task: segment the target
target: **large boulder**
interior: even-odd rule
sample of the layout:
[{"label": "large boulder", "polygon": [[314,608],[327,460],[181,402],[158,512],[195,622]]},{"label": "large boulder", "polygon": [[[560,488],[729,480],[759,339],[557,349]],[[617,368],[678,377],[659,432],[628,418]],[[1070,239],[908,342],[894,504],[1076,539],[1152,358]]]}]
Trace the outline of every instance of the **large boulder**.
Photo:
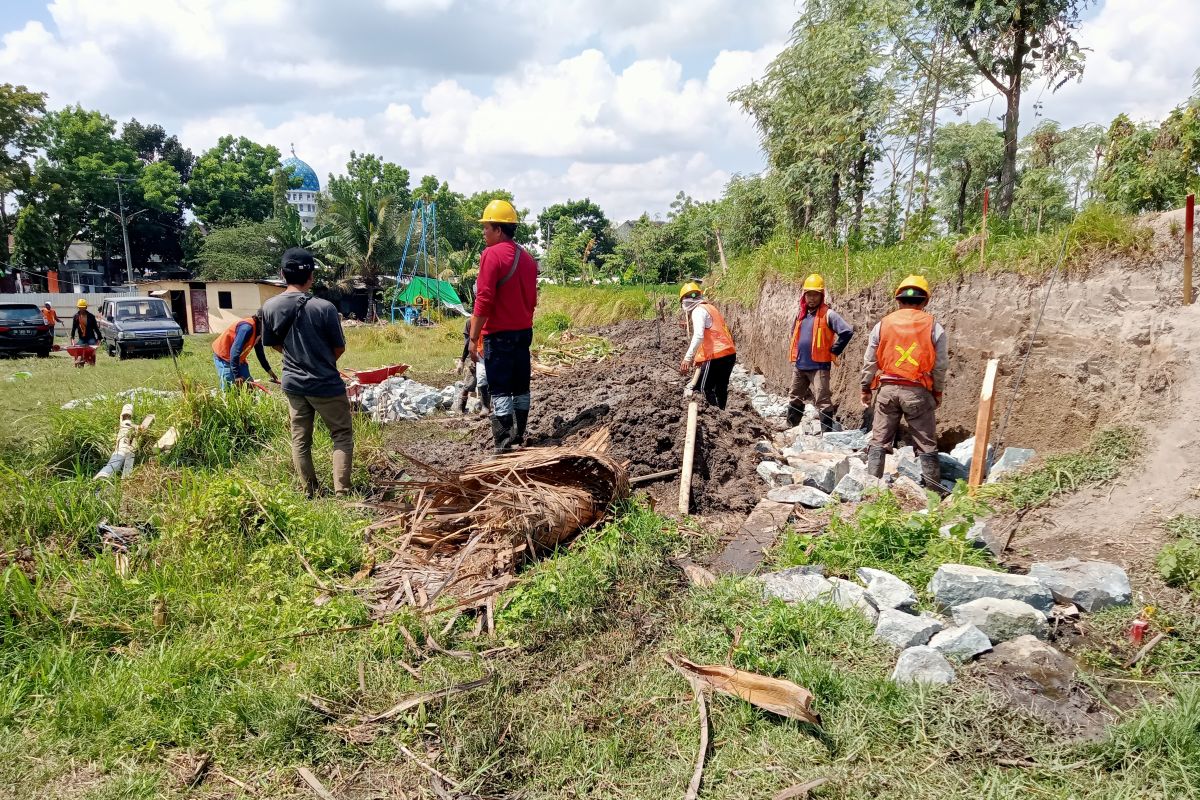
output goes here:
[{"label": "large boulder", "polygon": [[1029,569],[1029,576],[1037,580],[1049,589],[1055,599],[1064,604],[1074,604],[1084,611],[1091,612],[1113,606],[1129,604],[1131,597],[1131,587],[1126,572],[1116,564],[1100,561],[1082,561],[1074,557],[1063,560],[1033,563]]},{"label": "large boulder", "polygon": [[866,593],[876,607],[881,608],[907,610],[913,608],[917,602],[917,597],[914,589],[904,581],[891,573],[881,570],[863,567],[856,571],[859,578],[866,586]]},{"label": "large boulder", "polygon": [[799,504],[807,508],[819,508],[834,502],[830,495],[813,487],[796,484],[784,486],[772,489],[768,494],[766,498],[774,502]]},{"label": "large boulder", "polygon": [[1049,628],[1046,615],[1032,606],[1019,600],[985,597],[956,606],[951,612],[956,625],[974,625],[987,636],[992,643],[1002,642],[1028,635],[1043,639],[1048,636]]},{"label": "large boulder", "polygon": [[990,469],[987,480],[988,484],[994,482],[1003,475],[1016,470],[1033,460],[1036,456],[1036,452],[1030,448],[1005,448],[1004,453],[997,459]]},{"label": "large boulder", "polygon": [[933,636],[928,645],[948,657],[955,658],[963,662],[967,661],[982,653],[991,649],[991,641],[978,627],[972,624],[966,624],[944,629]]},{"label": "large boulder", "polygon": [[900,650],[926,644],[932,636],[943,628],[942,623],[930,617],[916,616],[890,608],[883,608],[879,612],[875,633],[875,637],[888,643]]},{"label": "large boulder", "polygon": [[793,471],[787,466],[772,460],[764,460],[757,465],[756,471],[761,478],[771,487],[791,485],[794,481]]},{"label": "large boulder", "polygon": [[830,596],[831,602],[841,608],[857,610],[872,623],[877,622],[879,611],[866,593],[865,589],[857,584],[837,577],[832,577],[828,579],[834,588]]},{"label": "large boulder", "polygon": [[952,608],[980,598],[993,598],[1017,600],[1030,605],[1044,613],[1048,613],[1054,605],[1054,600],[1049,590],[1036,579],[1026,576],[998,572],[975,566],[956,564],[945,564],[937,569],[928,587],[936,602],[943,608]]},{"label": "large boulder", "polygon": [[928,646],[914,646],[903,651],[899,657],[891,677],[893,681],[900,684],[911,683],[926,685],[942,685],[952,683],[955,678],[954,668],[938,650]]},{"label": "large boulder", "polygon": [[788,458],[788,467],[793,470],[793,482],[811,486],[827,493],[831,493],[835,487],[837,482],[833,470],[828,466],[797,458]]},{"label": "large boulder", "polygon": [[796,567],[762,575],[764,597],[774,597],[789,602],[811,602],[820,599],[828,600],[833,591],[833,584],[820,574],[813,574],[810,567]]},{"label": "large boulder", "polygon": [[1043,692],[1061,697],[1069,691],[1076,665],[1073,660],[1050,645],[1033,636],[1027,635],[996,644],[992,652],[982,657],[981,662],[998,671],[1020,676],[1024,681],[1030,681]]},{"label": "large boulder", "polygon": [[857,474],[848,474],[841,478],[833,490],[832,494],[834,498],[843,502],[860,502],[863,498],[866,491],[873,489],[880,490],[885,489],[886,485],[882,480],[869,475],[864,472]]},{"label": "large boulder", "polygon": [[941,479],[953,482],[959,480],[967,480],[969,476],[969,471],[968,467],[945,453],[937,453],[938,457],[941,475]]},{"label": "large boulder", "polygon": [[866,449],[870,431],[858,430],[849,431],[831,432],[824,433],[822,439],[830,446],[844,452],[854,452]]}]

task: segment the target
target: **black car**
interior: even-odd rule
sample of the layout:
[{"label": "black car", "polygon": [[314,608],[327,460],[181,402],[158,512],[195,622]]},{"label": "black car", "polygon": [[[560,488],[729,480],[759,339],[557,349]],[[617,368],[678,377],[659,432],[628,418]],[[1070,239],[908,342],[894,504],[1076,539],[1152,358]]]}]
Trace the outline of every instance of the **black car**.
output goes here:
[{"label": "black car", "polygon": [[183,346],[183,334],[163,300],[155,297],[131,296],[104,300],[98,319],[101,343],[110,355],[119,358],[137,354],[167,355],[181,353]]},{"label": "black car", "polygon": [[0,306],[0,351],[11,354],[26,353],[34,353],[40,357],[47,357],[51,351],[54,341],[53,328],[45,321],[39,308],[33,304],[3,303]]}]

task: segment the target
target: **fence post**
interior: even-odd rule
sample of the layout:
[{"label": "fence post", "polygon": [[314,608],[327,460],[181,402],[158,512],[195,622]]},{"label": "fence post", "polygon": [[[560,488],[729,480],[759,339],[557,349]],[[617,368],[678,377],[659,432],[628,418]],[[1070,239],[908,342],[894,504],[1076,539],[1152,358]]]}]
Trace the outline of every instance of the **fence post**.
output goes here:
[{"label": "fence post", "polygon": [[1189,194],[1186,199],[1185,214],[1184,248],[1183,301],[1185,305],[1193,304],[1192,293],[1193,247],[1195,204],[1195,194]]}]

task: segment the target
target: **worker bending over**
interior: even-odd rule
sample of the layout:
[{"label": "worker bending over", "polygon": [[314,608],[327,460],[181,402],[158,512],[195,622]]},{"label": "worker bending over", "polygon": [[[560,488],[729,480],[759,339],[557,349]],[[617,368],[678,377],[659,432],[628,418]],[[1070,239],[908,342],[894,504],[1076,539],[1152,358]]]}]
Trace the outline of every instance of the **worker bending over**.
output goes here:
[{"label": "worker bending over", "polygon": [[733,338],[719,310],[705,299],[702,288],[696,282],[690,282],[681,287],[680,302],[691,323],[692,335],[688,349],[680,365],[680,374],[687,375],[695,366],[700,368],[697,387],[703,391],[707,402],[721,409],[726,408],[730,376],[736,361],[736,350]]},{"label": "worker bending over", "polygon": [[217,372],[222,391],[230,385],[242,386],[245,382],[252,380],[247,361],[252,348],[258,361],[273,383],[280,383],[267,358],[263,346],[261,310],[252,316],[241,320],[226,329],[212,344],[214,365]]},{"label": "worker bending over", "polygon": [[530,409],[532,324],[537,301],[537,262],[514,241],[518,220],[516,209],[507,200],[495,199],[488,204],[480,220],[486,246],[481,255],[476,297],[468,340],[468,352],[473,362],[483,362],[492,405],[491,421],[495,450],[502,453],[523,445]]},{"label": "worker bending over", "polygon": [[794,322],[790,347],[790,360],[795,366],[790,392],[787,422],[789,426],[797,425],[802,420],[805,402],[810,399],[819,412],[822,433],[833,430],[834,408],[830,387],[831,365],[845,349],[853,334],[853,328],[836,312],[828,307],[823,277],[815,273],[808,276],[803,285],[799,309]]},{"label": "worker bending over", "polygon": [[930,298],[929,284],[923,276],[910,275],[899,285],[895,297],[899,307],[873,328],[867,347],[861,381],[863,406],[870,406],[873,389],[878,389],[869,446],[867,470],[872,476],[881,477],[886,453],[891,446],[902,416],[908,424],[914,449],[920,460],[923,482],[926,487],[943,495],[936,443],[936,409],[941,403],[948,362],[948,337],[942,325],[924,310]]}]

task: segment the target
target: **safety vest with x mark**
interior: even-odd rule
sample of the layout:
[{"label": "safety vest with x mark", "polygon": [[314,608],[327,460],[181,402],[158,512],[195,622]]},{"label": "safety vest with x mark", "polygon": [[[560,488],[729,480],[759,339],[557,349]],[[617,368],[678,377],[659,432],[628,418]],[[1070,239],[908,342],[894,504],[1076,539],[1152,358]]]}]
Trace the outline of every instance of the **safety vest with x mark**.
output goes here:
[{"label": "safety vest with x mark", "polygon": [[934,321],[932,316],[921,310],[910,308],[902,308],[885,317],[881,324],[879,345],[876,354],[878,370],[876,382],[882,378],[892,381],[920,385],[928,389],[932,387],[932,373],[937,359],[932,342]]},{"label": "safety vest with x mark", "polygon": [[900,353],[900,358],[895,361],[895,366],[899,367],[906,363],[919,368],[920,365],[918,361],[912,357],[913,352],[917,349],[918,343],[914,341],[910,346],[906,349],[899,345],[895,345],[894,349]]}]

